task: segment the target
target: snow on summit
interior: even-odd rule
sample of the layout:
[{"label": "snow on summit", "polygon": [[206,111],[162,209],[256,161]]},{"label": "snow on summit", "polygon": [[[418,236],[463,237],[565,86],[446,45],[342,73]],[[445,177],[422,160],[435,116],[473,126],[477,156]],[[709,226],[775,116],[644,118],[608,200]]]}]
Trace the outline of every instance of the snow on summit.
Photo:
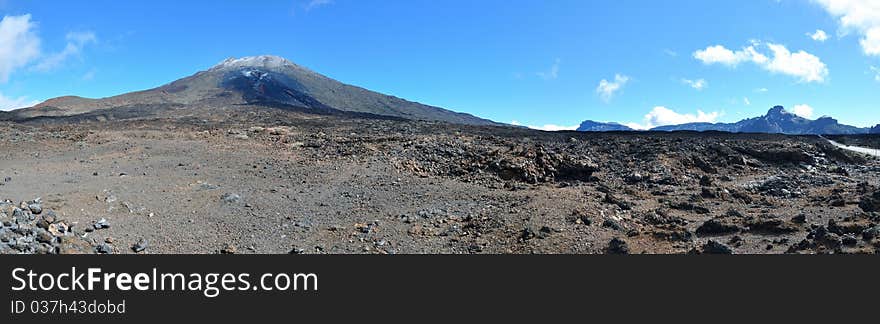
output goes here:
[{"label": "snow on summit", "polygon": [[271,55],[262,55],[258,56],[253,56],[238,58],[229,58],[214,66],[212,69],[230,69],[248,67],[260,67],[269,69],[273,69],[285,67],[296,67],[297,65],[282,57]]}]

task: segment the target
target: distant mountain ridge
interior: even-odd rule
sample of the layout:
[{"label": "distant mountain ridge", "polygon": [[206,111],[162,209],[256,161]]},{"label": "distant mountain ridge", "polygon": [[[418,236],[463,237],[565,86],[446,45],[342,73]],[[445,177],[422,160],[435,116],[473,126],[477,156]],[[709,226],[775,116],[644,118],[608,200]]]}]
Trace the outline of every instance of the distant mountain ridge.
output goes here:
[{"label": "distant mountain ridge", "polygon": [[286,105],[317,112],[338,111],[419,120],[440,121],[463,124],[480,125],[501,125],[492,121],[471,115],[413,102],[339,82],[277,56],[265,55],[241,58],[231,58],[223,61],[209,69],[156,88],[99,99],[92,99],[70,96],[51,99],[32,107],[14,111],[9,114],[19,119],[42,117],[73,116],[101,110],[138,105],[226,105],[238,105],[245,104],[275,106]]},{"label": "distant mountain ridge", "polygon": [[[652,131],[719,131],[735,133],[775,133],[795,135],[817,135],[821,134],[838,135],[880,133],[880,125],[870,128],[862,128],[838,123],[836,119],[829,117],[823,117],[813,120],[801,117],[785,110],[783,106],[775,106],[769,110],[767,114],[763,116],[746,119],[733,123],[691,123],[661,126],[650,129]],[[611,123],[597,123],[590,121],[584,121],[588,127],[578,128],[579,131],[605,131],[602,125],[623,125]]]},{"label": "distant mountain ridge", "polygon": [[598,122],[590,120],[585,120],[587,121],[582,122],[576,130],[584,132],[595,132],[618,131],[633,131],[633,129],[627,126],[621,124],[615,123],[610,123]]},{"label": "distant mountain ridge", "polygon": [[785,110],[783,106],[775,106],[769,110],[767,114],[763,116],[747,119],[734,123],[693,123],[656,127],[651,130],[664,131],[689,130],[694,131],[720,131],[744,133],[776,133],[796,135],[809,134],[864,134],[869,132],[869,128],[862,128],[841,124],[836,119],[829,117],[824,117],[814,120],[801,117]]}]

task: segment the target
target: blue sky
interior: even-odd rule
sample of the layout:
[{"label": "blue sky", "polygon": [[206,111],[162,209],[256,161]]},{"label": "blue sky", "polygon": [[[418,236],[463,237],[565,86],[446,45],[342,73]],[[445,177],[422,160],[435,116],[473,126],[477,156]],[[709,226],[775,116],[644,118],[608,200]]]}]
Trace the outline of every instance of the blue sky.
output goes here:
[{"label": "blue sky", "polygon": [[691,121],[733,121],[762,114],[773,105],[783,105],[813,119],[828,114],[848,124],[868,126],[880,123],[880,8],[877,0],[737,0],[501,1],[413,0],[193,1],[0,1],[0,107],[8,109],[63,95],[102,97],[155,87],[214,65],[226,58],[266,54],[280,55],[340,81],[413,100],[497,120],[551,129],[575,127],[581,120],[618,121],[642,127]]}]

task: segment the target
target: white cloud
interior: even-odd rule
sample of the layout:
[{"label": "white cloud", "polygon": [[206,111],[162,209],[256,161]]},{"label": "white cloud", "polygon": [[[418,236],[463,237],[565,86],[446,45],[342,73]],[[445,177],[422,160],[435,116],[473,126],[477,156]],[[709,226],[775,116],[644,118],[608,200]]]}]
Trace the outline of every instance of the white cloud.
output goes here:
[{"label": "white cloud", "polygon": [[596,91],[600,97],[603,101],[608,102],[612,99],[616,92],[620,91],[628,82],[630,79],[627,75],[616,74],[613,81],[609,81],[605,79],[602,79],[596,89]]},{"label": "white cloud", "polygon": [[869,66],[870,70],[874,75],[874,80],[880,82],[880,68],[873,66]]},{"label": "white cloud", "polygon": [[519,122],[515,120],[509,124],[516,126],[524,126],[531,129],[547,131],[556,131],[571,130],[575,130],[580,126],[576,125],[570,126],[566,126],[551,124],[546,124],[542,126],[523,125]]},{"label": "white cloud", "polygon": [[880,56],[880,1],[872,0],[812,0],[819,4],[831,15],[839,19],[840,28],[839,33],[843,35],[853,32],[857,33],[862,37],[860,41],[863,51],[867,55]]},{"label": "white cloud", "polygon": [[770,71],[797,77],[803,82],[824,82],[829,73],[827,66],[816,56],[802,50],[796,53],[791,53],[785,46],[771,43],[767,45],[773,53],[773,59],[762,66],[766,69]]},{"label": "white cloud", "polygon": [[626,123],[622,125],[629,127],[634,130],[647,130],[651,128],[638,123]]},{"label": "white cloud", "polygon": [[876,27],[868,30],[865,34],[864,39],[860,40],[860,44],[866,54],[876,56],[880,55],[880,27]]},{"label": "white cloud", "polygon": [[84,46],[88,44],[97,42],[97,38],[93,32],[71,32],[66,35],[67,44],[65,48],[60,52],[52,54],[46,57],[33,68],[39,71],[48,71],[56,68],[62,65],[70,57],[78,56],[81,52]]},{"label": "white cloud", "polygon": [[39,101],[29,100],[25,97],[13,98],[9,98],[0,93],[0,110],[7,111],[20,108],[29,107],[33,106],[39,103]]},{"label": "white cloud", "polygon": [[660,126],[681,124],[697,122],[715,122],[721,114],[718,112],[705,113],[699,109],[696,114],[678,113],[671,109],[661,106],[656,106],[649,113],[645,115],[642,123],[629,123],[625,125],[634,129],[641,130],[649,129]]},{"label": "white cloud", "polygon": [[553,131],[572,130],[576,130],[578,127],[578,125],[568,126],[564,126],[552,124],[546,124],[542,126],[526,126],[532,129],[542,130],[547,131]]},{"label": "white cloud", "polygon": [[753,41],[751,46],[745,47],[741,50],[734,51],[719,45],[710,46],[705,49],[694,51],[693,57],[707,65],[720,64],[735,68],[739,63],[751,62],[768,71],[775,73],[780,73],[798,78],[802,82],[823,82],[827,79],[829,71],[826,65],[816,56],[802,50],[795,53],[790,52],[784,45],[769,43],[765,44],[772,54],[772,58],[759,52],[756,48],[760,43]]},{"label": "white cloud", "polygon": [[334,3],[333,0],[310,0],[305,6],[305,10],[308,11],[324,6],[329,5]]},{"label": "white cloud", "polygon": [[0,82],[7,82],[11,73],[20,68],[30,63],[40,55],[40,40],[35,32],[36,24],[30,20],[31,16],[28,14],[19,16],[4,16],[0,24]]},{"label": "white cloud", "polygon": [[695,89],[699,91],[700,91],[708,87],[708,83],[706,80],[702,79],[693,80],[687,79],[682,79],[682,82]]},{"label": "white cloud", "polygon": [[732,66],[736,65],[745,60],[741,55],[720,45],[716,45],[714,46],[710,46],[705,49],[694,52],[693,56],[697,59],[708,65],[717,63]]},{"label": "white cloud", "polygon": [[540,72],[537,73],[538,76],[546,80],[550,80],[557,79],[559,74],[561,60],[560,59],[556,59],[554,63],[548,71]]},{"label": "white cloud", "polygon": [[819,29],[812,33],[807,33],[806,35],[812,39],[819,42],[825,42],[828,38],[828,36],[826,32],[820,29]]},{"label": "white cloud", "polygon": [[755,91],[761,93],[765,93],[769,91],[769,89],[765,88],[757,88],[759,89],[755,89]]},{"label": "white cloud", "polygon": [[795,105],[792,111],[794,114],[804,118],[810,118],[814,115],[813,114],[814,111],[812,107],[806,104],[802,104],[798,105]]},{"label": "white cloud", "polygon": [[751,102],[749,98],[748,97],[744,97],[743,99],[743,103],[746,105],[751,105]]},{"label": "white cloud", "polygon": [[767,61],[767,57],[755,50],[754,46],[749,46],[737,51],[730,50],[720,45],[714,45],[702,50],[698,50],[693,53],[693,56],[707,65],[716,64],[726,65],[730,67],[734,67],[743,62],[749,62],[762,63]]}]

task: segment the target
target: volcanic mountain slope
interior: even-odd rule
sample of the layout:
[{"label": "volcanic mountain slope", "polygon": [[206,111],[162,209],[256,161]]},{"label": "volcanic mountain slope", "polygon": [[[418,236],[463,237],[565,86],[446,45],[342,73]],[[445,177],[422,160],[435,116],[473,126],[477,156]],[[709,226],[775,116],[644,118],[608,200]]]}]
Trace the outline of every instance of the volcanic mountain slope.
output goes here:
[{"label": "volcanic mountain slope", "polygon": [[133,106],[156,107],[180,107],[206,105],[214,106],[252,104],[285,105],[318,112],[339,111],[394,117],[417,120],[442,121],[463,124],[492,125],[497,123],[467,114],[459,113],[382,94],[342,83],[276,56],[257,56],[237,59],[230,58],[207,70],[153,89],[99,99],[92,99],[70,96],[51,99],[34,107],[15,111],[11,115],[14,120],[38,117],[53,117],[77,115],[102,110]]},{"label": "volcanic mountain slope", "polygon": [[682,130],[699,131],[719,131],[749,133],[777,133],[798,135],[807,134],[861,134],[868,133],[869,129],[840,124],[837,120],[830,117],[824,117],[814,120],[801,117],[787,111],[781,106],[775,106],[764,116],[744,120],[734,123],[691,123],[657,127],[651,130],[666,131],[678,131]]}]

